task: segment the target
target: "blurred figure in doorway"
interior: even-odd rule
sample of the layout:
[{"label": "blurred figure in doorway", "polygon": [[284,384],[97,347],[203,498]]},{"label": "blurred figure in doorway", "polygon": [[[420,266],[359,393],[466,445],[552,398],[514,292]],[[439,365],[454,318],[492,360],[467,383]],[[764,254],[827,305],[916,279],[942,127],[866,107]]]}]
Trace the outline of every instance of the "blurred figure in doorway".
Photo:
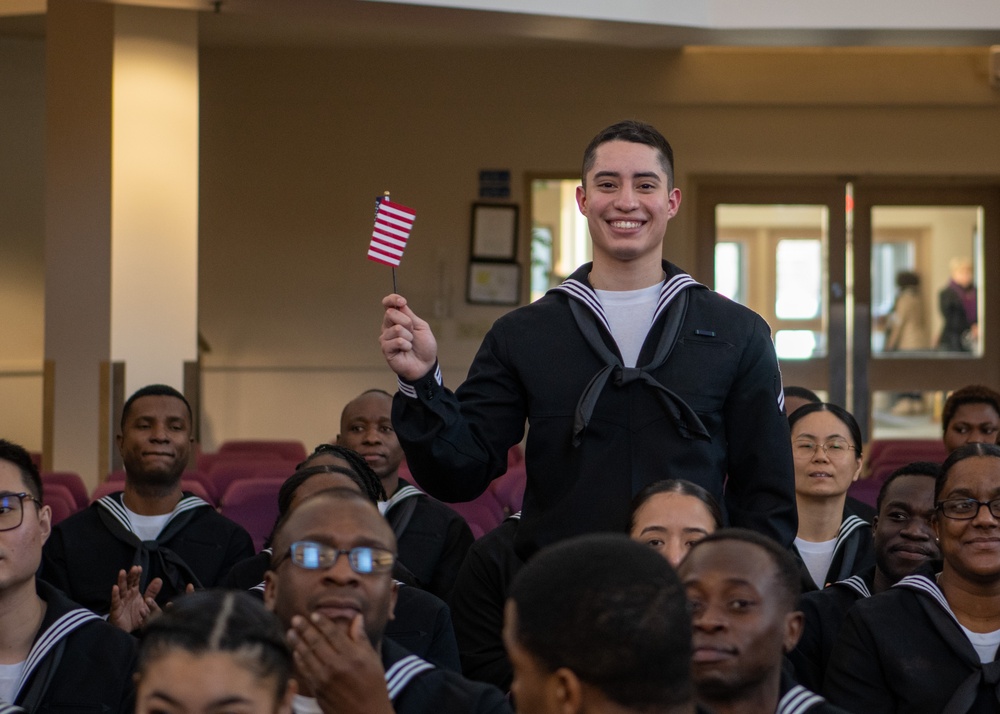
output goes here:
[{"label": "blurred figure in doorway", "polygon": [[978,339],[977,289],[973,283],[973,263],[967,258],[956,257],[949,262],[950,278],[948,286],[939,292],[939,305],[944,323],[937,345],[939,350],[969,352]]}]

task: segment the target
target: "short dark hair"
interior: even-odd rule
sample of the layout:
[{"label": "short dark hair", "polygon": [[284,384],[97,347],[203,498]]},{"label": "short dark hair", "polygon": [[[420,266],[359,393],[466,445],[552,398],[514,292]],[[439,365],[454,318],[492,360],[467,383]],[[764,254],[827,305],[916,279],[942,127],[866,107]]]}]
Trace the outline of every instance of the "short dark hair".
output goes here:
[{"label": "short dark hair", "polygon": [[607,127],[597,134],[588,145],[584,152],[582,168],[582,183],[586,188],[586,175],[595,163],[597,149],[602,144],[613,141],[625,141],[649,146],[657,150],[660,156],[660,164],[666,175],[669,188],[674,186],[674,157],[672,147],[663,135],[651,125],[633,120],[625,120]]},{"label": "short dark hair", "polygon": [[801,591],[801,575],[798,562],[791,552],[772,539],[757,532],[742,528],[724,528],[711,534],[692,545],[688,558],[699,548],[714,542],[735,541],[758,546],[768,554],[775,566],[776,572],[776,582],[780,590],[780,594],[789,612],[795,611]]},{"label": "short dark hair", "polygon": [[630,530],[635,524],[635,516],[638,510],[653,496],[660,493],[675,493],[696,498],[704,504],[715,522],[716,528],[722,528],[724,524],[722,512],[717,500],[705,489],[699,485],[684,479],[665,479],[649,484],[638,493],[632,501],[630,507]]},{"label": "short dark hair", "polygon": [[179,391],[169,385],[159,384],[152,384],[141,388],[131,395],[125,402],[122,410],[120,427],[124,429],[130,410],[133,404],[137,399],[148,396],[164,396],[176,398],[182,401],[185,405],[187,409],[192,428],[193,428],[193,412],[190,404],[184,395]]},{"label": "short dark hair", "polygon": [[292,655],[285,639],[285,633],[277,617],[266,609],[261,602],[248,594],[236,591],[208,590],[184,595],[173,601],[170,607],[150,618],[141,632],[137,671],[141,677],[158,659],[173,650],[199,655],[221,652],[230,653],[260,679],[274,678],[277,686],[277,697],[285,696],[293,668]]},{"label": "short dark hair", "polygon": [[794,386],[789,386],[783,387],[783,394],[785,398],[790,397],[795,397],[814,403],[818,403],[822,402],[819,396],[813,391],[805,387],[792,385]]},{"label": "short dark hair", "polygon": [[356,483],[363,494],[374,504],[387,498],[384,488],[377,476],[364,464],[367,470],[363,471],[332,465],[321,465],[301,467],[281,484],[278,495],[278,504],[279,512],[271,534],[266,540],[265,547],[270,547],[279,524],[290,508],[295,492],[313,476],[324,473],[337,473],[345,475]]},{"label": "short dark hair", "polygon": [[881,514],[881,508],[889,486],[893,481],[900,477],[907,476],[925,476],[937,479],[941,471],[941,465],[937,463],[926,461],[917,461],[903,465],[892,472],[883,483],[877,496],[876,503],[876,512]]},{"label": "short dark hair", "polygon": [[330,454],[347,462],[350,468],[365,478],[373,478],[377,481],[381,481],[362,456],[353,450],[337,444],[324,443],[318,445],[305,460],[296,465],[296,470],[300,470],[309,466],[312,459],[325,454]]},{"label": "short dark hair", "polygon": [[1000,416],[1000,393],[988,387],[981,385],[969,385],[954,391],[948,396],[942,409],[941,421],[942,425],[942,433],[946,431],[959,406],[970,404],[984,403],[992,406]]},{"label": "short dark hair", "polygon": [[281,485],[278,496],[279,516],[285,514],[288,510],[296,490],[315,475],[327,473],[338,473],[346,476],[356,483],[363,494],[373,503],[386,499],[385,491],[379,479],[373,475],[362,474],[350,468],[332,465],[317,465],[300,468]]},{"label": "short dark hair", "polygon": [[838,405],[826,402],[814,402],[803,405],[790,414],[788,418],[790,428],[804,417],[810,414],[823,411],[830,412],[847,427],[854,443],[857,458],[862,456],[863,441],[861,429],[852,414]]},{"label": "short dark hair", "polygon": [[558,543],[537,553],[517,575],[509,594],[517,610],[516,641],[551,671],[564,667],[620,705],[640,710],[683,704],[692,698],[691,671],[691,623],[686,597],[679,578],[662,555],[619,534],[584,535]]},{"label": "short dark hair", "polygon": [[367,395],[377,394],[385,397],[392,401],[394,396],[385,390],[378,388],[372,388],[364,391],[346,403],[341,412],[341,421],[348,407],[356,401]]},{"label": "short dark hair", "polygon": [[[281,534],[294,514],[306,503],[310,503],[317,499],[324,498],[341,501],[356,501],[364,504],[368,507],[375,509],[375,513],[378,514],[378,509],[367,496],[345,487],[331,487],[320,491],[315,494],[297,508],[289,510],[279,517],[272,534],[271,545],[277,542]],[[285,557],[283,553],[272,551],[271,562],[272,568],[276,560]],[[395,549],[395,535],[390,525],[383,519],[387,532],[393,536]]]},{"label": "short dark hair", "polygon": [[948,476],[952,468],[961,461],[974,457],[992,457],[1000,459],[1000,445],[972,442],[964,445],[952,452],[945,460],[941,466],[941,470],[936,480],[934,497],[935,503],[940,499],[946,485]]},{"label": "short dark hair", "polygon": [[39,472],[28,451],[23,447],[13,442],[0,438],[0,459],[9,462],[20,470],[22,485],[32,496],[40,502],[43,500],[43,488]]}]

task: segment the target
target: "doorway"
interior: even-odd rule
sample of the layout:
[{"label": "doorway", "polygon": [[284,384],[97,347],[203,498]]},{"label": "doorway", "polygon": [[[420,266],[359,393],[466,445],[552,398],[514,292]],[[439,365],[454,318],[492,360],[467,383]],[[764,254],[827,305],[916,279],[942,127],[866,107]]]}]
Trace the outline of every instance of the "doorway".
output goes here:
[{"label": "doorway", "polygon": [[[697,278],[762,315],[771,326],[785,385],[805,386],[852,411],[868,437],[939,437],[941,400],[948,391],[969,384],[997,385],[1000,380],[996,274],[985,269],[1000,259],[1000,212],[997,186],[968,182],[844,180],[819,178],[752,178],[697,179],[694,186],[698,241]],[[945,302],[950,308],[950,321],[941,310]]]}]

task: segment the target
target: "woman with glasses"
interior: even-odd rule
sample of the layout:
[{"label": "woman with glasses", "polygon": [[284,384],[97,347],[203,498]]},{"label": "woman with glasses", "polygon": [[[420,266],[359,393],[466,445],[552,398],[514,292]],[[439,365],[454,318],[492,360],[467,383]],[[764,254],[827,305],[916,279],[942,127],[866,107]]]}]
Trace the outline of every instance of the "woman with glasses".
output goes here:
[{"label": "woman with glasses", "polygon": [[908,714],[1000,712],[1000,662],[996,662],[1000,635],[1000,448],[991,444],[974,443],[958,448],[945,460],[935,486],[935,526],[943,561],[939,575],[927,568],[901,580],[896,586],[855,605],[842,628],[831,656],[825,684],[830,701],[854,712],[904,712]]},{"label": "woman with glasses", "polygon": [[802,588],[804,592],[820,589],[833,582],[843,580],[874,564],[874,552],[870,523],[856,513],[848,502],[847,491],[860,474],[862,463],[862,438],[859,426],[851,414],[837,405],[822,402],[805,404],[789,416],[794,466],[798,529],[793,548],[802,565]]}]

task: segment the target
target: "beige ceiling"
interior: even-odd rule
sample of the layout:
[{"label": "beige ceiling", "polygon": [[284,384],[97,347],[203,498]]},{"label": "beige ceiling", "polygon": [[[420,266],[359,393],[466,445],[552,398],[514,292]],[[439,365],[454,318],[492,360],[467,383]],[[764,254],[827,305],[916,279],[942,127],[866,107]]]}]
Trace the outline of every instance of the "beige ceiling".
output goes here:
[{"label": "beige ceiling", "polygon": [[[979,46],[1000,44],[1000,29],[960,29],[958,22],[950,29],[810,29],[803,28],[707,29],[699,27],[575,18],[536,14],[443,8],[413,4],[359,0],[220,0],[217,12],[213,0],[113,0],[135,4],[197,8],[201,11],[200,36],[204,46],[242,45],[247,46],[287,45],[344,46],[389,43],[396,46],[509,46],[578,44],[644,48],[674,48],[692,45],[749,46]],[[44,37],[44,0],[0,0],[0,36]],[[504,7],[504,0],[494,0],[495,6]]]}]

